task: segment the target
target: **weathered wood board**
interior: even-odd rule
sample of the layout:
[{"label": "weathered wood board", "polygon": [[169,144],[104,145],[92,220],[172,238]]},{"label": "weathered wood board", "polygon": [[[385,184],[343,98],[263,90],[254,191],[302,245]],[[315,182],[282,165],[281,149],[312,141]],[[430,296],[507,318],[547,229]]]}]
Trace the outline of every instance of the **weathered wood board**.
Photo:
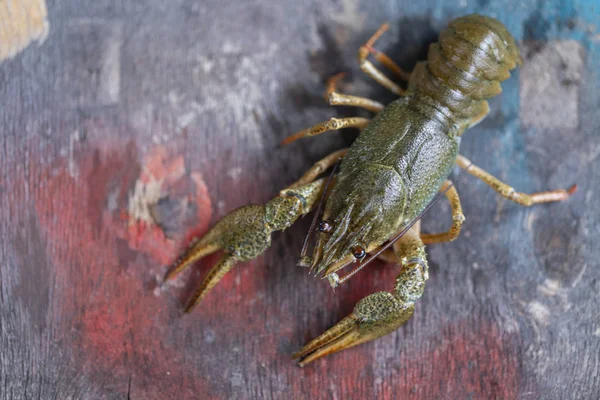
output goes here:
[{"label": "weathered wood board", "polygon": [[[593,1],[420,1],[269,1],[229,2],[178,0],[167,1],[68,0],[48,2],[49,35],[42,47],[32,46],[0,66],[0,399],[351,398],[596,399],[600,397],[600,246],[595,244],[600,234],[600,111],[600,11]],[[409,69],[450,18],[471,12],[484,13],[501,19],[522,43],[526,65],[504,84],[504,93],[493,101],[491,116],[464,136],[462,153],[523,192],[579,185],[579,191],[568,202],[525,209],[503,200],[479,181],[457,171],[454,177],[467,218],[462,236],[455,243],[429,247],[431,279],[411,321],[392,335],[298,369],[289,355],[351,311],[357,300],[374,291],[392,288],[396,268],[379,263],[334,292],[295,265],[308,224],[307,219],[275,238],[267,254],[232,271],[193,314],[182,317],[182,304],[214,259],[208,259],[169,287],[160,286],[166,267],[193,233],[203,231],[226,212],[250,202],[265,202],[315,161],[349,141],[352,134],[333,133],[282,148],[277,144],[286,135],[334,115],[354,115],[356,110],[327,108],[321,97],[325,78],[342,69],[351,73],[343,90],[387,101],[393,98],[360,73],[355,62],[356,49],[386,19],[392,28],[380,46]],[[425,217],[424,230],[437,231],[449,225],[449,207],[442,202]]]}]

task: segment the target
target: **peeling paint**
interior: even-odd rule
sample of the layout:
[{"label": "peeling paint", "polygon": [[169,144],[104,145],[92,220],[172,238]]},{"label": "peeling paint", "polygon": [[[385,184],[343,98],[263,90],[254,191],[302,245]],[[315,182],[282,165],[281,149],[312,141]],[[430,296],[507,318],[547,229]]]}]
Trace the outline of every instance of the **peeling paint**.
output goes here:
[{"label": "peeling paint", "polygon": [[537,301],[531,301],[527,306],[528,311],[535,320],[538,323],[543,326],[547,326],[548,325],[551,313],[547,307],[541,303]]},{"label": "peeling paint", "polygon": [[37,41],[40,46],[45,40],[49,31],[49,23],[47,19],[47,10],[45,0],[2,0],[0,3],[0,61],[13,57],[28,46],[33,41]]}]

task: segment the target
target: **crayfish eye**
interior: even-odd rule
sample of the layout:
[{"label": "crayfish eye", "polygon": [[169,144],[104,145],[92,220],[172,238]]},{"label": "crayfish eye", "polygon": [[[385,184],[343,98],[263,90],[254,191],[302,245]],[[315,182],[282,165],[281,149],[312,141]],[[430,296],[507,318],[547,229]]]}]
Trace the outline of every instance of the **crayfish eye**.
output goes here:
[{"label": "crayfish eye", "polygon": [[356,246],[352,248],[352,250],[353,256],[357,259],[361,259],[365,257],[366,256],[366,252],[364,248],[360,246]]},{"label": "crayfish eye", "polygon": [[325,221],[321,221],[318,228],[320,232],[327,233],[331,232],[333,228],[331,224],[329,222]]}]

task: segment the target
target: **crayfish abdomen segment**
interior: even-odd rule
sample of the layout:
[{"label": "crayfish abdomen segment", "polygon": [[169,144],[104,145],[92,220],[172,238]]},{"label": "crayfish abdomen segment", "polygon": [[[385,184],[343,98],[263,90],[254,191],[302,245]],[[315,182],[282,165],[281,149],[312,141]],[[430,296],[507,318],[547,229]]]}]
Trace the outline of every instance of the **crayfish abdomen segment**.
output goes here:
[{"label": "crayfish abdomen segment", "polygon": [[429,103],[432,109],[443,115],[450,128],[449,132],[458,136],[467,128],[480,121],[487,113],[489,108],[486,100],[499,94],[502,90],[500,82],[508,78],[511,70],[521,62],[518,48],[513,37],[502,24],[491,18],[479,15],[469,15],[454,20],[440,33],[439,42],[430,45],[427,61],[417,64],[410,79],[408,92],[413,94],[412,101],[418,103]]}]

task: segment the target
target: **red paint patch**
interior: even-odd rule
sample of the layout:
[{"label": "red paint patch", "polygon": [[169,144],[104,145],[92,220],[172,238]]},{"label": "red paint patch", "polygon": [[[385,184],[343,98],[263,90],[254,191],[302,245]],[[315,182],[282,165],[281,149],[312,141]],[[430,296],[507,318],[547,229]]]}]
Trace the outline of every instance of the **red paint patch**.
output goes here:
[{"label": "red paint patch", "polygon": [[[190,367],[180,357],[177,344],[184,340],[176,326],[183,323],[173,309],[174,304],[165,296],[156,297],[146,284],[154,278],[149,272],[147,259],[138,257],[135,252],[124,253],[119,248],[119,237],[124,238],[131,247],[163,264],[175,258],[179,250],[176,240],[167,238],[158,226],[130,222],[127,210],[129,189],[139,180],[158,179],[165,195],[170,194],[170,188],[179,187],[178,197],[187,196],[196,206],[197,215],[181,229],[198,234],[206,230],[211,216],[211,203],[201,175],[197,172],[186,173],[182,156],[169,158],[165,149],[159,148],[146,157],[139,176],[130,172],[137,171],[135,146],[124,146],[117,140],[110,141],[103,131],[103,144],[88,144],[94,152],[82,151],[75,161],[80,171],[78,179],[69,176],[67,162],[39,173],[45,183],[44,196],[35,197],[35,208],[51,252],[49,256],[56,267],[54,280],[61,289],[55,293],[60,297],[51,303],[59,306],[51,315],[60,315],[65,337],[71,338],[71,350],[76,363],[92,380],[97,379],[104,385],[108,376],[116,391],[125,394],[131,378],[132,398],[159,399],[176,397],[196,398],[198,394],[210,392],[210,384],[197,376],[190,377]],[[39,165],[32,165],[31,170],[38,174]],[[181,188],[193,188],[187,192]]]},{"label": "red paint patch", "polygon": [[505,337],[495,325],[485,325],[485,319],[479,319],[477,325],[464,321],[448,326],[440,340],[433,340],[437,345],[425,354],[418,353],[411,356],[412,360],[406,366],[406,379],[399,379],[382,380],[382,394],[389,395],[396,393],[414,394],[413,398],[472,398],[517,399],[519,391],[519,361],[516,354],[511,349],[510,337]]},{"label": "red paint patch", "polygon": [[[127,219],[127,230],[117,229],[117,234],[128,241],[131,248],[147,254],[160,263],[164,265],[170,264],[181,250],[181,239],[187,243],[194,236],[200,235],[206,231],[210,222],[212,208],[209,193],[200,172],[186,173],[185,163],[182,156],[170,156],[168,150],[162,146],[156,146],[144,159],[140,175],[134,186],[133,191],[130,195],[127,211],[123,212],[123,218]],[[185,204],[194,204],[196,212],[192,219],[180,216],[179,227],[176,233],[184,232],[183,237],[168,237],[159,219],[152,211],[156,204],[167,197],[173,202],[181,202]]]}]

